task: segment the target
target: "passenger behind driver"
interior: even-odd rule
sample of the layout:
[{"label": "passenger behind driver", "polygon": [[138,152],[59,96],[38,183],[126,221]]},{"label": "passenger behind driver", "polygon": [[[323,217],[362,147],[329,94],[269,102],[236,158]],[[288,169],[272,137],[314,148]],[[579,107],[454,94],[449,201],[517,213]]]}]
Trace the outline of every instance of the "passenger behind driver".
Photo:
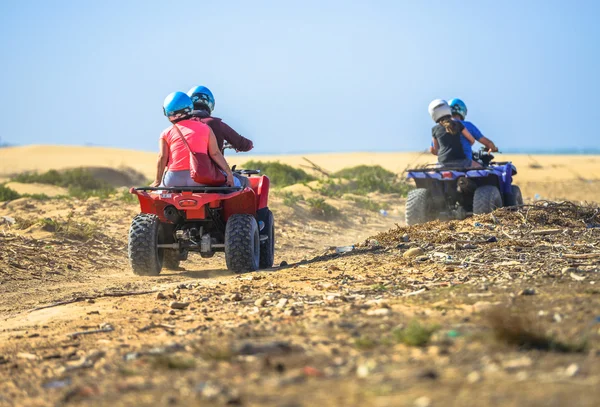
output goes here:
[{"label": "passenger behind driver", "polygon": [[467,157],[461,142],[461,135],[465,137],[471,144],[474,143],[474,138],[460,121],[457,121],[452,118],[452,112],[448,104],[445,100],[437,99],[430,103],[428,111],[436,124],[432,129],[432,140],[434,148],[438,153],[438,162],[440,166],[447,167],[471,167],[479,165]]},{"label": "passenger behind driver", "polygon": [[[473,137],[477,141],[485,146],[488,152],[494,152],[499,151],[492,141],[484,136],[478,128],[471,122],[465,120],[467,113],[467,108],[465,103],[460,99],[455,98],[450,100],[449,105],[452,111],[452,117],[456,120],[460,120],[465,127]],[[472,143],[467,140],[464,136],[461,136],[461,142],[467,158],[472,159]],[[437,152],[434,147],[433,142],[430,148],[430,152],[437,156]]]},{"label": "passenger behind driver", "polygon": [[253,147],[253,143],[251,140],[244,138],[219,118],[211,117],[215,104],[215,100],[211,91],[207,88],[203,86],[197,86],[190,89],[187,94],[192,100],[194,104],[194,109],[191,115],[196,119],[211,127],[216,137],[219,149],[223,151],[224,142],[228,142],[237,152],[245,152],[250,151]]},{"label": "passenger behind driver", "polygon": [[196,120],[191,120],[191,115],[193,108],[193,103],[189,96],[182,92],[175,92],[167,96],[163,104],[164,115],[174,124],[163,131],[160,137],[156,176],[151,186],[156,187],[161,186],[168,187],[201,186],[192,179],[190,173],[190,152],[174,127],[176,124],[193,152],[208,154],[226,177],[226,186],[241,186],[240,181],[234,177],[230,168],[218,147],[215,135],[209,126]]}]

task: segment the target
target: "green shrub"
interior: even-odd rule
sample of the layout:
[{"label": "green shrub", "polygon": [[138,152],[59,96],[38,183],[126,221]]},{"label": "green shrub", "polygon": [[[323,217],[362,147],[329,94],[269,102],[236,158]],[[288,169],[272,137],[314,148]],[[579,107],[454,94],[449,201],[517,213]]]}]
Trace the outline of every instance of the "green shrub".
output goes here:
[{"label": "green shrub", "polygon": [[0,184],[0,201],[8,201],[16,199],[20,197],[22,196],[17,192],[7,187],[3,184]]},{"label": "green shrub", "polygon": [[279,193],[276,195],[282,198],[283,198],[283,203],[285,206],[292,207],[298,204],[298,202],[299,202],[305,199],[302,195],[293,194],[295,193],[288,191],[283,191]]},{"label": "green shrub", "polygon": [[123,202],[128,203],[136,203],[138,202],[138,198],[136,195],[132,194],[127,190],[122,190],[121,192],[116,195],[117,199]]},{"label": "green shrub", "polygon": [[406,195],[412,187],[398,179],[398,176],[394,173],[385,169],[378,165],[373,166],[359,165],[359,166],[343,169],[331,175],[335,177],[351,180],[352,182],[346,185],[344,189],[348,192],[359,194],[365,194],[373,192],[390,193],[396,193]]},{"label": "green shrub", "polygon": [[357,207],[371,211],[378,212],[382,209],[386,209],[386,206],[371,200],[367,198],[363,198],[352,196],[346,197],[346,199],[354,202]]},{"label": "green shrub", "polygon": [[264,161],[256,161],[252,160],[243,164],[242,167],[249,169],[258,169],[264,174],[268,176],[273,186],[278,188],[299,183],[315,180],[315,178],[304,171],[282,163],[271,161],[266,162]]},{"label": "green shrub", "polygon": [[94,177],[90,171],[83,168],[76,168],[62,171],[52,170],[40,174],[35,172],[18,174],[12,178],[13,181],[25,183],[37,183],[53,185],[61,187],[68,188],[70,196],[84,199],[92,196],[96,196],[102,198],[106,198],[115,192],[114,188],[104,180]]},{"label": "green shrub", "polygon": [[310,212],[315,216],[327,220],[335,218],[340,216],[340,211],[328,203],[327,204],[323,198],[309,198],[307,201],[308,206],[310,207]]},{"label": "green shrub", "polygon": [[71,213],[66,220],[60,219],[56,220],[49,218],[43,218],[38,221],[43,230],[54,233],[57,235],[68,238],[78,240],[89,240],[98,234],[99,228],[95,223],[76,222],[73,218]]},{"label": "green shrub", "polygon": [[393,333],[394,339],[399,342],[409,346],[424,346],[428,344],[433,334],[438,328],[437,326],[430,326],[422,325],[418,320],[412,320],[406,328],[394,330]]}]

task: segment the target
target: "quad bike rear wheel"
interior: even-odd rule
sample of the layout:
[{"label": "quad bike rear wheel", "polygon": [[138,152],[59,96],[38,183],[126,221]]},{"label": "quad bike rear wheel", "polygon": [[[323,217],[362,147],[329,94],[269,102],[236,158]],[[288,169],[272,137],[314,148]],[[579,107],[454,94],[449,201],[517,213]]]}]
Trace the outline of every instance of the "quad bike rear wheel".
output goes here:
[{"label": "quad bike rear wheel", "polygon": [[258,270],[259,266],[260,250],[260,244],[258,224],[254,216],[246,214],[233,214],[227,221],[225,232],[225,256],[227,268],[236,273],[240,273]]},{"label": "quad bike rear wheel", "polygon": [[430,220],[431,211],[430,208],[430,200],[429,191],[424,188],[419,188],[409,191],[406,204],[406,224],[411,225],[425,223]]},{"label": "quad bike rear wheel", "polygon": [[173,249],[165,249],[163,255],[163,265],[165,269],[172,270],[178,270],[180,266],[180,258],[181,256],[179,250]]},{"label": "quad bike rear wheel", "polygon": [[163,232],[161,223],[159,219],[156,215],[148,214],[138,214],[133,220],[129,231],[128,248],[128,252],[129,262],[135,275],[150,276],[155,276],[159,275],[163,265],[164,250],[158,249],[157,245],[163,242]]},{"label": "quad bike rear wheel", "polygon": [[260,256],[259,265],[261,269],[268,268],[272,267],[274,262],[275,240],[275,236],[274,219],[273,215],[271,211],[267,209],[266,214],[263,220],[264,224],[264,227],[262,231],[261,236],[267,236],[266,240],[260,241]]},{"label": "quad bike rear wheel", "polygon": [[473,214],[485,214],[493,212],[494,210],[503,206],[502,198],[499,190],[496,186],[488,185],[478,187],[475,191],[473,199]]},{"label": "quad bike rear wheel", "polygon": [[523,205],[524,203],[521,191],[519,187],[515,185],[512,185],[511,188],[512,196],[511,194],[510,202],[508,202],[507,206],[514,206]]}]

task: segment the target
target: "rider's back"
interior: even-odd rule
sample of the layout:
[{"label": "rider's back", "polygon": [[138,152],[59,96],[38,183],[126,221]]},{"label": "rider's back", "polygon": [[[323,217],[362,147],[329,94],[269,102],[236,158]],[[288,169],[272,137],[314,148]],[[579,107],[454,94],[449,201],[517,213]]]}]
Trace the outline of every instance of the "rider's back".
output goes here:
[{"label": "rider's back", "polygon": [[[172,171],[190,170],[190,158],[189,151],[185,144],[173,126],[171,126],[162,132],[161,139],[164,139],[169,147],[169,152],[168,169]],[[210,135],[210,128],[205,124],[196,120],[188,120],[180,121],[176,124],[193,152],[207,154]]]},{"label": "rider's back", "polygon": [[438,124],[432,128],[432,135],[438,142],[439,146],[438,157],[438,161],[442,164],[464,160],[467,158],[462,145],[460,132],[457,134],[452,134],[446,130],[446,128],[440,124]]}]

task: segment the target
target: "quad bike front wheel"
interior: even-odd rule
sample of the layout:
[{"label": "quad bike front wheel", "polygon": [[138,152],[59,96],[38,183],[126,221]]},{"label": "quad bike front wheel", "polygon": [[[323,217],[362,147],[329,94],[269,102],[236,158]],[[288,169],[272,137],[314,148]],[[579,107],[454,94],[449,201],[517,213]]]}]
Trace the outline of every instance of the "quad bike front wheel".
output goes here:
[{"label": "quad bike front wheel", "polygon": [[507,206],[514,206],[523,205],[524,203],[522,195],[522,193],[519,187],[515,185],[512,185],[511,188],[512,196],[511,194],[510,202],[507,203]]},{"label": "quad bike front wheel", "polygon": [[266,236],[266,240],[261,240],[260,245],[260,256],[259,265],[261,269],[268,268],[272,267],[274,262],[275,240],[275,234],[274,219],[273,215],[271,211],[267,209],[265,217],[263,221],[264,223],[264,227],[261,234],[261,237]]},{"label": "quad bike front wheel", "polygon": [[159,219],[156,215],[148,214],[138,214],[133,220],[129,231],[128,246],[128,252],[129,262],[135,275],[150,276],[155,276],[159,275],[163,265],[164,251],[157,248],[158,244],[162,243],[162,237],[163,233],[161,223]]},{"label": "quad bike front wheel", "polygon": [[473,199],[473,214],[485,214],[493,212],[494,210],[503,206],[502,197],[499,190],[496,186],[488,185],[478,187],[475,191]]},{"label": "quad bike front wheel", "polygon": [[259,269],[260,248],[260,242],[258,225],[254,216],[246,214],[233,214],[227,221],[225,232],[225,256],[227,268],[236,273],[241,273],[251,271],[255,271]]},{"label": "quad bike front wheel", "polygon": [[425,223],[430,220],[430,200],[429,191],[424,188],[418,188],[413,190],[409,191],[406,203],[406,212],[405,210],[406,222],[408,225],[412,225]]}]

